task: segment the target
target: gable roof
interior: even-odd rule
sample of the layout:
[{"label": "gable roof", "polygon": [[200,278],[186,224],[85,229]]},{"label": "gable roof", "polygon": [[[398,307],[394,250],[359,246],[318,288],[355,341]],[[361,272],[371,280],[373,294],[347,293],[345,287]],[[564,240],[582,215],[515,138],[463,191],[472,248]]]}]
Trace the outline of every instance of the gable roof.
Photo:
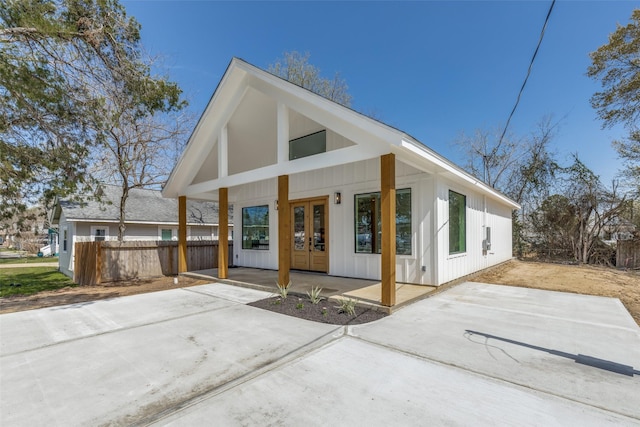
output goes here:
[{"label": "gable roof", "polygon": [[[462,169],[406,133],[355,111],[254,66],[238,58],[233,58],[192,133],[186,147],[163,189],[163,197],[175,197],[182,195],[192,198],[216,200],[218,188],[229,187],[276,177],[283,174],[291,174],[378,157],[383,154],[394,153],[397,159],[426,172],[434,173],[471,186],[481,193],[519,210],[519,204]],[[227,132],[226,126],[241,105],[242,101],[257,92],[273,100],[289,109],[309,118],[355,142],[354,146],[319,154],[312,157],[288,161],[280,158],[273,164],[237,173],[227,170],[215,177],[196,182],[196,178],[206,159],[217,144],[216,137]],[[252,118],[264,122],[266,114],[255,114]],[[245,122],[254,126],[243,126],[249,129],[256,127],[255,123]],[[217,151],[227,153],[227,146],[222,151]]]},{"label": "gable roof", "polygon": [[[53,225],[58,223],[60,216],[63,212],[67,221],[90,222],[119,222],[119,210],[122,191],[121,186],[103,185],[100,200],[89,200],[81,202],[66,200],[58,200],[50,221]],[[143,189],[135,188],[130,190],[125,207],[125,217],[127,223],[171,224],[178,224],[178,200],[163,198],[160,190]],[[200,202],[192,200],[187,200],[187,225],[218,225],[218,204],[214,202]],[[229,213],[229,224],[233,219],[233,210],[230,206]]]}]

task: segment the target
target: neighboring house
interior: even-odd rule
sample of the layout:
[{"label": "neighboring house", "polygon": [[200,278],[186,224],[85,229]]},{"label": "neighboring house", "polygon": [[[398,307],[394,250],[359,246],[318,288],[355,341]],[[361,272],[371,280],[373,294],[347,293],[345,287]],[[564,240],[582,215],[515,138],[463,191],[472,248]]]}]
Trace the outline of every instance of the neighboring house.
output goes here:
[{"label": "neighboring house", "polygon": [[[395,305],[395,282],[439,285],[510,259],[512,255],[512,211],[519,208],[518,204],[464,171],[407,134],[331,101],[234,57],[228,67],[163,190],[164,197],[220,201],[221,207],[231,202],[235,207],[233,265],[278,270],[280,283],[287,283],[290,269],[317,271],[331,275],[382,280],[382,304]],[[219,272],[221,279],[229,273],[223,267]]]},{"label": "neighboring house", "polygon": [[619,240],[632,240],[637,233],[636,226],[629,220],[622,218],[614,218],[601,229],[600,237],[607,243],[614,243]]},{"label": "neighboring house", "polygon": [[[57,200],[54,210],[50,214],[50,223],[58,229],[59,261],[60,272],[73,277],[74,247],[75,242],[109,240],[118,240],[120,198],[122,190],[119,186],[104,185],[100,201],[90,200],[81,203],[67,200]],[[130,189],[125,208],[125,226],[124,241],[178,240],[178,205],[176,200],[163,198],[160,191],[145,189]],[[187,240],[218,240],[218,204],[213,202],[190,201],[187,205]],[[232,213],[227,216],[232,219]]]}]

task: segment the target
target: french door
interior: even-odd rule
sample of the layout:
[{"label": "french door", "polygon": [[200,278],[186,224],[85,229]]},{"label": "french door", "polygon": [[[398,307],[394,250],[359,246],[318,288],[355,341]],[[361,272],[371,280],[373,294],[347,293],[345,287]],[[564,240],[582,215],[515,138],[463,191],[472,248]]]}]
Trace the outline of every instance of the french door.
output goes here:
[{"label": "french door", "polygon": [[302,200],[290,202],[292,224],[291,265],[292,269],[327,272],[328,270],[328,197],[318,199]]}]

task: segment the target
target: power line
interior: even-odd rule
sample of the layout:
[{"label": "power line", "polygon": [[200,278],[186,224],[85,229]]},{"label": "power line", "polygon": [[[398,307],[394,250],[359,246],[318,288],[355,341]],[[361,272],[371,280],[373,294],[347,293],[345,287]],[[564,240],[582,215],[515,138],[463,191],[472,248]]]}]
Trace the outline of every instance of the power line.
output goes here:
[{"label": "power line", "polygon": [[556,0],[553,0],[548,11],[544,24],[541,31],[537,46],[534,52],[529,65],[527,73],[519,92],[514,106],[509,116],[504,129],[502,133],[499,141],[498,146],[500,146],[505,135],[508,127],[520,101],[521,96],[523,92],[529,77],[536,57],[542,42],[548,22],[555,4]]}]

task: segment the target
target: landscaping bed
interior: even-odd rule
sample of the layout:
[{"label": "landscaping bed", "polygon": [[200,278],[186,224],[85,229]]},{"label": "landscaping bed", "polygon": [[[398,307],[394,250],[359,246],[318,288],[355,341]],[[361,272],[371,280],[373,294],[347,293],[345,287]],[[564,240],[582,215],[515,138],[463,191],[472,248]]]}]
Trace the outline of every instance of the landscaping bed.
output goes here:
[{"label": "landscaping bed", "polygon": [[386,316],[387,314],[381,311],[372,309],[367,307],[355,306],[353,315],[341,310],[340,303],[336,300],[330,300],[324,299],[316,304],[312,303],[307,295],[290,293],[285,300],[279,295],[250,303],[248,305],[259,308],[282,314],[317,322],[339,325],[353,325],[366,323],[377,320]]}]

